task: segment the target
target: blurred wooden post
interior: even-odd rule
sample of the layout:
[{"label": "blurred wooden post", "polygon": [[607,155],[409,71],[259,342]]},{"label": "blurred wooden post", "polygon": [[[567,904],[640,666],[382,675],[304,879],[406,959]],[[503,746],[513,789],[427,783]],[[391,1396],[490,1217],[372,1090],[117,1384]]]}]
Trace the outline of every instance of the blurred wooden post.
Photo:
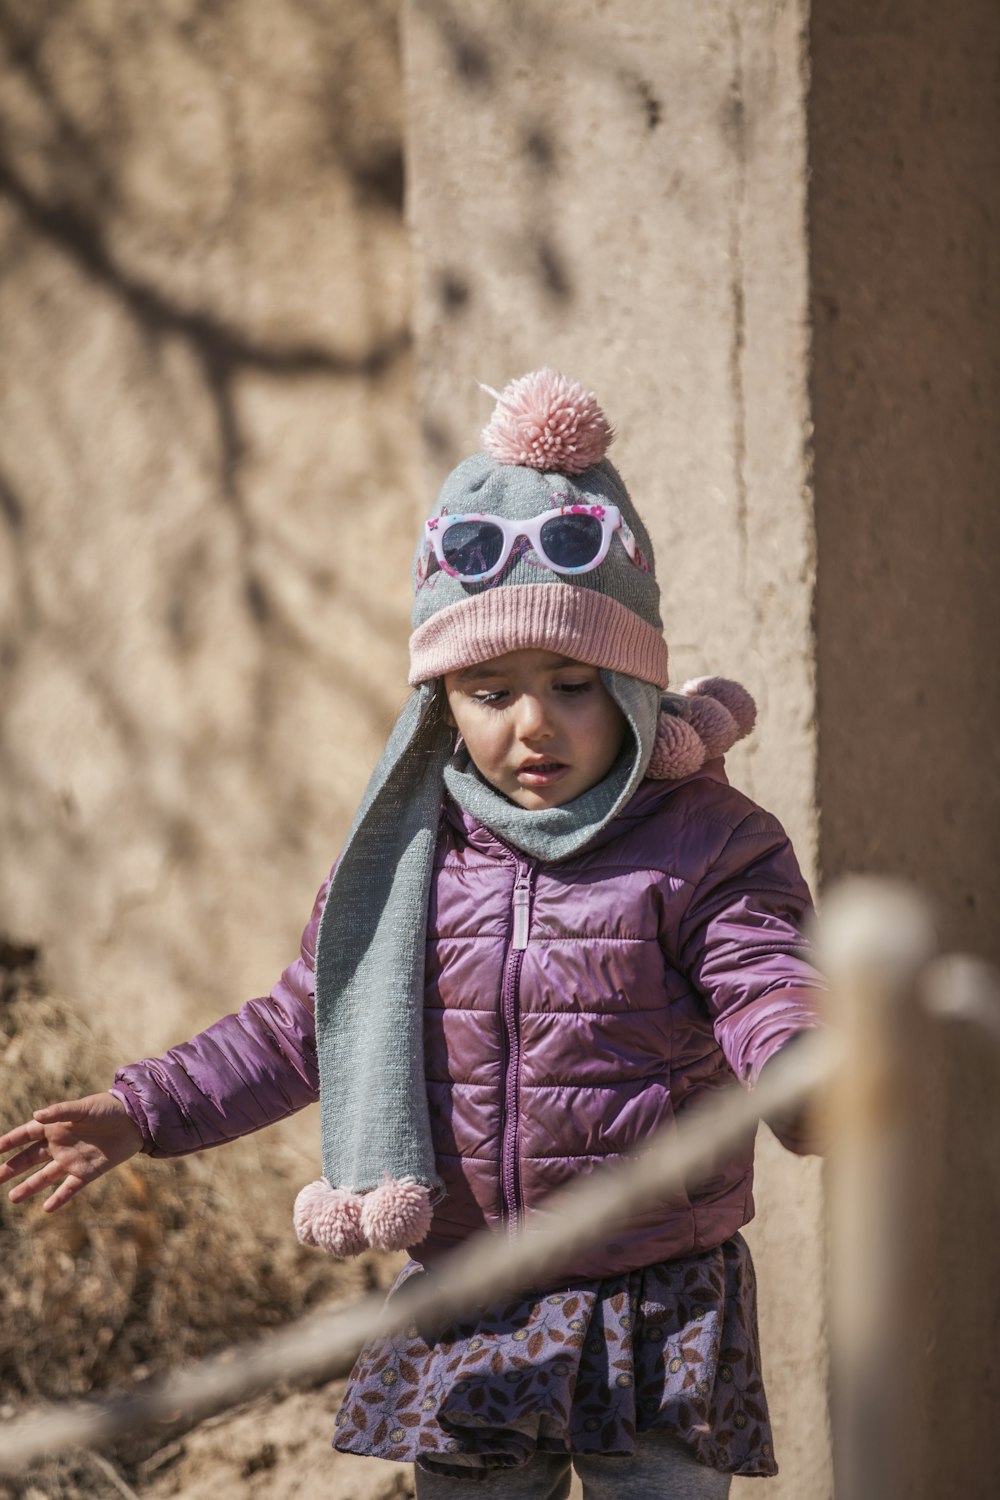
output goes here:
[{"label": "blurred wooden post", "polygon": [[914,1041],[924,1031],[917,1001],[917,975],[933,951],[933,926],[925,905],[913,892],[884,882],[857,879],[838,887],[824,904],[821,931],[823,965],[831,981],[832,1022],[843,1033],[844,1061],[829,1092],[833,1144],[830,1155],[830,1316],[833,1381],[834,1467],[838,1500],[899,1500],[905,1491],[905,1429],[916,1417],[905,1338],[904,1301],[912,1273],[910,1245],[916,1222],[913,1181],[915,1102]]}]

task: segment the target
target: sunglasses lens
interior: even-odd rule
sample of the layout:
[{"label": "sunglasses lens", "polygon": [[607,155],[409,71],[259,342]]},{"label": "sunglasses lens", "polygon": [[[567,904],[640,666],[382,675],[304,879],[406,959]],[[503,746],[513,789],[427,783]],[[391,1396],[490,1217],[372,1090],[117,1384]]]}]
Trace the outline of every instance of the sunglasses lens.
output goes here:
[{"label": "sunglasses lens", "polygon": [[441,538],[442,550],[449,566],[458,574],[467,577],[479,576],[488,572],[494,567],[501,555],[504,543],[504,535],[499,527],[488,521],[477,520],[457,522],[447,527]]},{"label": "sunglasses lens", "polygon": [[603,537],[603,529],[600,521],[594,516],[569,514],[552,518],[542,525],[540,537],[545,557],[557,566],[569,569],[584,568],[594,560],[601,548]]}]

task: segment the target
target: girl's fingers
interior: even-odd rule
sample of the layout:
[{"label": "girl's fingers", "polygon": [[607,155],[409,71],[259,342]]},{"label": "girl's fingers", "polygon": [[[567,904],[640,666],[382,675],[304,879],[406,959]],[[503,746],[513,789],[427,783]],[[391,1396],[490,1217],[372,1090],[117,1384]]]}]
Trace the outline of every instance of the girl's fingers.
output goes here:
[{"label": "girl's fingers", "polygon": [[33,1120],[12,1129],[0,1138],[0,1153],[40,1140],[44,1137],[44,1127],[39,1123]]},{"label": "girl's fingers", "polygon": [[0,1185],[30,1169],[42,1165],[50,1158],[45,1140],[33,1142],[14,1156],[6,1163],[0,1167]]},{"label": "girl's fingers", "polygon": [[16,1203],[24,1200],[53,1186],[65,1173],[65,1167],[61,1166],[54,1162],[50,1161],[33,1175],[12,1189],[8,1195],[10,1201]]},{"label": "girl's fingers", "polygon": [[69,1174],[44,1203],[42,1207],[44,1212],[51,1213],[62,1207],[87,1184],[83,1180],[73,1174]]}]

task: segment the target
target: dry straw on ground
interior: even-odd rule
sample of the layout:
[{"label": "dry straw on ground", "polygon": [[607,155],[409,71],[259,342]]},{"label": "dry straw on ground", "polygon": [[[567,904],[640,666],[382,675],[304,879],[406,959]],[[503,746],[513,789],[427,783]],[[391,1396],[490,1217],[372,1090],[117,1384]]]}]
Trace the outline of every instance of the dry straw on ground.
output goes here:
[{"label": "dry straw on ground", "polygon": [[[86,1393],[175,1365],[181,1359],[215,1349],[295,1316],[338,1285],[337,1269],[300,1249],[290,1234],[275,1236],[264,1185],[245,1179],[231,1153],[153,1163],[140,1156],[92,1186],[58,1215],[43,1215],[38,1205],[13,1207],[0,1196],[0,1260],[5,1268],[0,1288],[0,1391],[6,1401]],[[108,1042],[69,1007],[44,992],[30,960],[7,972],[0,1007],[0,1036],[5,1078],[0,1130],[27,1118],[42,1103],[79,1096],[107,1087],[115,1071]]]},{"label": "dry straw on ground", "polygon": [[[385,1281],[386,1269],[374,1255],[353,1266],[340,1266],[297,1245],[281,1200],[292,1195],[291,1184],[276,1192],[264,1138],[183,1160],[152,1162],[141,1156],[94,1184],[57,1215],[45,1216],[37,1204],[15,1207],[0,1193],[0,1416],[8,1417],[41,1398],[63,1398],[123,1386],[284,1323],[329,1297],[353,1296]],[[0,1054],[5,1082],[0,1105],[0,1132],[27,1118],[42,1103],[107,1088],[116,1062],[109,1041],[67,1004],[46,992],[33,951],[0,943]],[[37,1473],[17,1488],[18,1496],[63,1500],[83,1494],[98,1500],[116,1493],[115,1479],[85,1454]],[[130,1473],[172,1434],[159,1430],[115,1451]]]}]

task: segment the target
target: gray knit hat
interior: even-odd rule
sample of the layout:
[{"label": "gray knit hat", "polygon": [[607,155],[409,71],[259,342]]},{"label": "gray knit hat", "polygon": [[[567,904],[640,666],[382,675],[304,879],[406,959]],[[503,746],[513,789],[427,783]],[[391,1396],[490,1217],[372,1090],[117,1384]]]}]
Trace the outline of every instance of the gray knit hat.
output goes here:
[{"label": "gray knit hat", "polygon": [[[606,669],[623,672],[663,689],[667,688],[667,657],[650,539],[619,474],[603,455],[614,434],[592,395],[553,370],[543,370],[514,381],[497,399],[496,412],[481,436],[485,450],[464,461],[446,478],[415,559],[410,681],[414,684],[518,648],[535,647],[556,651]],[[522,536],[502,571],[483,583],[459,581],[428,545],[434,534],[466,532],[467,548],[474,548],[480,516],[524,523],[545,514],[554,536],[562,525],[571,547],[574,527],[583,538],[600,539],[604,525],[604,557],[599,566],[559,573]],[[607,518],[617,517],[617,532],[608,534]]]}]

